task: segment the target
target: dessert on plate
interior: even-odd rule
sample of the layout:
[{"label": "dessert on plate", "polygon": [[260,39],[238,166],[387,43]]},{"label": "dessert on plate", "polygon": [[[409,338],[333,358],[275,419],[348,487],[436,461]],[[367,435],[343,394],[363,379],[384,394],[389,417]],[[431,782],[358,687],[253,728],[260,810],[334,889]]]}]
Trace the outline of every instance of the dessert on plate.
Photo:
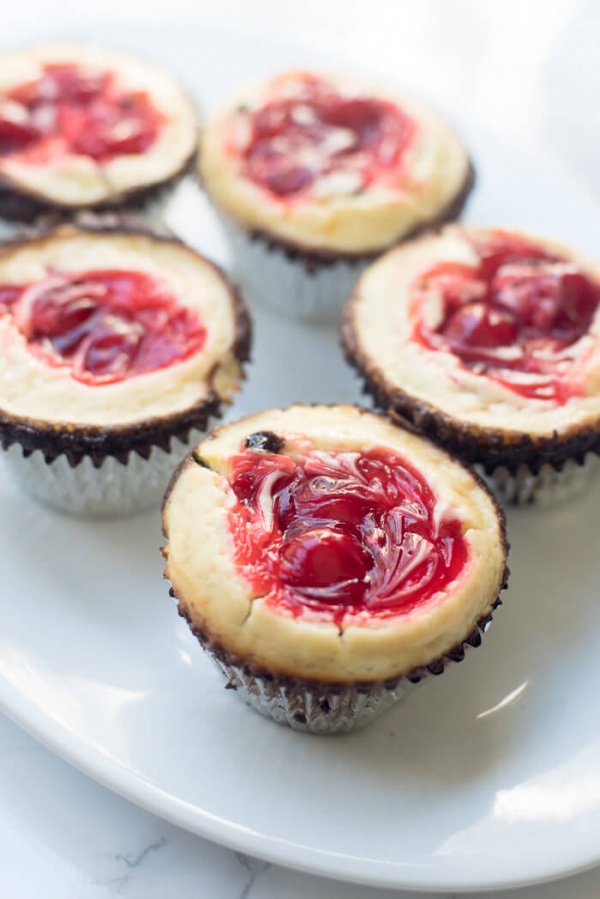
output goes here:
[{"label": "dessert on plate", "polygon": [[248,315],[231,284],[216,266],[173,237],[117,221],[85,225],[65,225],[3,246],[0,256],[0,438],[7,462],[29,491],[54,506],[73,512],[96,514],[129,513],[159,501],[175,465],[232,398],[238,387],[249,348],[250,335]]},{"label": "dessert on plate", "polygon": [[172,479],[163,507],[166,571],[181,614],[235,689],[262,714],[298,729],[329,734],[364,724],[395,702],[407,688],[430,674],[441,674],[448,662],[462,659],[467,645],[478,645],[507,579],[504,519],[488,489],[465,467],[428,441],[390,423],[386,418],[351,406],[295,406],[265,411],[217,428],[186,457]]},{"label": "dessert on plate", "polygon": [[342,341],[348,359],[357,369],[378,405],[467,461],[480,465],[506,500],[521,501],[564,494],[582,479],[584,460],[589,471],[600,445],[600,275],[593,265],[565,245],[549,239],[498,229],[467,228],[454,225],[406,244],[381,258],[363,275],[343,314]]},{"label": "dessert on plate", "polygon": [[30,221],[44,213],[68,214],[82,209],[142,206],[175,183],[188,169],[197,147],[197,114],[193,103],[168,73],[150,63],[119,52],[81,44],[51,44],[0,53],[0,219]]},{"label": "dessert on plate", "polygon": [[199,171],[206,192],[222,218],[240,278],[253,299],[300,318],[328,317],[338,312],[365,263],[389,247],[426,228],[458,217],[474,181],[469,155],[453,130],[440,115],[415,100],[355,77],[293,70],[247,90],[205,126],[200,144]]}]

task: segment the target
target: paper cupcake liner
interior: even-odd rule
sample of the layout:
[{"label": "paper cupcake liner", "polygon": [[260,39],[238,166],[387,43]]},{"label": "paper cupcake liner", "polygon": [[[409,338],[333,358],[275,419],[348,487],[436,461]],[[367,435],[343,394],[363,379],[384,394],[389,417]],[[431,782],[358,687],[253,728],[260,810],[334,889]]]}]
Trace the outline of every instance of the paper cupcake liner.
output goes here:
[{"label": "paper cupcake liner", "polygon": [[4,453],[5,464],[24,490],[37,499],[58,510],[78,515],[96,517],[126,516],[152,508],[160,503],[173,471],[186,454],[217,421],[216,416],[209,421],[206,430],[192,430],[186,442],[173,438],[169,451],[154,445],[147,458],[131,451],[124,462],[107,454],[97,467],[90,456],[85,457],[76,465],[71,464],[66,455],[60,455],[47,462],[41,449],[26,455],[19,443],[12,444]]},{"label": "paper cupcake liner", "polygon": [[[278,723],[301,731],[324,735],[347,732],[365,726],[391,707],[429,677],[441,675],[449,664],[460,662],[471,648],[478,647],[492,619],[493,612],[502,601],[498,597],[465,640],[447,653],[424,666],[413,670],[393,680],[372,683],[330,684],[295,680],[268,673],[238,659],[217,643],[196,625],[180,602],[179,613],[187,620],[191,630],[211,659],[227,680],[226,689],[234,690],[254,710]],[[501,590],[505,588],[508,575],[507,569]],[[171,588],[171,597],[176,595]]]},{"label": "paper cupcake liner", "polygon": [[246,231],[226,217],[219,217],[232,251],[234,274],[242,286],[245,298],[252,304],[263,305],[276,312],[298,320],[329,321],[336,319],[351,293],[359,276],[371,261],[371,257],[352,259],[345,258],[316,260],[314,256],[304,255],[300,250],[292,252],[285,245],[269,241],[267,237]]},{"label": "paper cupcake liner", "polygon": [[541,505],[553,505],[576,498],[586,491],[597,474],[600,467],[600,458],[594,453],[587,453],[583,460],[567,459],[559,470],[549,463],[543,463],[537,472],[532,471],[530,467],[523,463],[513,473],[504,466],[498,466],[488,475],[480,465],[474,466],[494,493],[499,501],[504,504],[523,505],[534,503]]}]

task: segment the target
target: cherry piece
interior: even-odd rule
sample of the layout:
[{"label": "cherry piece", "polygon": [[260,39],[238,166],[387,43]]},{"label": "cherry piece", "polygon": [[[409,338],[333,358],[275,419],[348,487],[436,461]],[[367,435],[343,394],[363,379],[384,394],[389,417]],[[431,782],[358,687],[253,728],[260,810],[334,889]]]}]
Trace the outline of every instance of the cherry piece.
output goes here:
[{"label": "cherry piece", "polygon": [[235,548],[235,559],[252,590],[296,617],[308,607],[340,626],[346,617],[366,614],[386,618],[409,613],[459,578],[469,555],[459,522],[449,517],[437,519],[435,496],[421,476],[398,454],[379,448],[362,454],[338,452],[310,453],[300,461],[259,449],[246,449],[233,458],[232,489],[237,501],[230,512],[230,526]]},{"label": "cherry piece", "polygon": [[[587,334],[600,304],[600,284],[580,270],[571,262],[525,239],[501,232],[472,243],[479,256],[478,265],[471,266],[460,263],[440,263],[421,276],[413,288],[412,307],[415,311],[416,322],[413,337],[429,349],[453,353],[465,367],[500,383],[523,396],[549,400],[561,405],[580,392],[580,386],[569,382],[568,369],[576,357],[566,352]],[[434,292],[442,301],[441,321],[435,329],[428,328],[419,316],[419,308],[427,292]],[[518,378],[521,373],[528,374],[527,379]]]},{"label": "cherry piece", "polygon": [[202,348],[206,337],[206,330],[196,314],[178,303],[155,278],[145,273],[125,270],[98,270],[68,275],[53,275],[40,282],[19,287],[7,286],[0,288],[0,308],[7,308],[35,357],[53,367],[67,366],[73,378],[91,385],[114,383],[129,377],[158,370],[185,359]]},{"label": "cherry piece", "polygon": [[351,172],[357,176],[362,187],[383,178],[392,170],[400,166],[402,155],[416,134],[416,126],[406,113],[389,101],[368,97],[343,97],[326,80],[307,75],[299,78],[295,97],[275,98],[254,113],[243,112],[249,117],[251,137],[243,152],[243,172],[250,180],[277,197],[286,198],[307,193],[318,178],[336,172]]}]

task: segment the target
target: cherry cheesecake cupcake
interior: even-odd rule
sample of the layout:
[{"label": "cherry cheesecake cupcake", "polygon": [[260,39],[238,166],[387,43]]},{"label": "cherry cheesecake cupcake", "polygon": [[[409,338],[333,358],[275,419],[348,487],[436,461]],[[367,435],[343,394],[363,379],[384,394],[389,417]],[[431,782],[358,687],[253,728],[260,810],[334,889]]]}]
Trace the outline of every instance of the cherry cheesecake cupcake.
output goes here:
[{"label": "cherry cheesecake cupcake", "polygon": [[469,470],[428,441],[390,423],[386,418],[351,406],[295,406],[283,410],[268,410],[215,429],[180,465],[166,495],[163,510],[166,568],[182,616],[233,687],[259,712],[296,729],[330,734],[363,725],[394,703],[410,687],[431,674],[440,675],[450,661],[462,660],[467,646],[478,646],[507,579],[504,518],[488,490]]},{"label": "cherry cheesecake cupcake", "polygon": [[505,501],[526,502],[536,497],[559,498],[572,492],[596,466],[592,464],[600,448],[600,274],[591,263],[558,242],[512,231],[466,228],[455,225],[402,246],[377,261],[361,278],[343,316],[342,341],[348,360],[356,367],[377,404],[470,463],[481,467]]},{"label": "cherry cheesecake cupcake", "polygon": [[240,278],[251,298],[299,318],[330,317],[338,313],[364,264],[389,247],[428,227],[458,217],[473,183],[473,172],[467,152],[449,125],[436,113],[412,99],[400,97],[358,78],[294,70],[245,91],[207,125],[200,141],[199,170],[202,183],[222,219]]},{"label": "cherry cheesecake cupcake", "polygon": [[170,75],[151,64],[127,55],[87,45],[53,44],[0,54],[0,217],[6,220],[31,221],[43,213],[69,214],[84,209],[144,206],[173,184],[188,170],[196,151],[198,134],[197,114],[193,104]]},{"label": "cherry cheesecake cupcake", "polygon": [[7,464],[30,493],[58,508],[77,513],[104,515],[131,513],[160,501],[174,467],[217,417],[238,389],[250,343],[249,318],[233,287],[219,269],[177,239],[123,224],[67,225],[4,246],[0,252],[0,439]]}]

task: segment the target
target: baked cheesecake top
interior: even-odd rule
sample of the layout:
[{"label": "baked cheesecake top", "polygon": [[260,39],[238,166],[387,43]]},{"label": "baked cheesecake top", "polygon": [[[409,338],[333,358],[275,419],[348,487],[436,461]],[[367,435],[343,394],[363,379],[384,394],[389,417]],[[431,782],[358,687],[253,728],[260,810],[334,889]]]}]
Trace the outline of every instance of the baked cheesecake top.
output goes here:
[{"label": "baked cheesecake top", "polygon": [[108,232],[66,225],[37,237],[7,245],[0,254],[0,408],[8,419],[106,427],[131,424],[184,411],[216,396],[225,401],[229,400],[241,376],[239,353],[240,332],[248,323],[229,282],[214,265],[177,240],[125,228]]},{"label": "baked cheesecake top", "polygon": [[502,518],[490,495],[465,468],[428,442],[355,407],[294,406],[287,410],[271,410],[219,428],[201,443],[176,474],[164,505],[167,571],[182,611],[197,629],[242,660],[286,676],[333,682],[391,679],[438,659],[468,638],[481,620],[490,616],[505,578],[505,544]]},{"label": "baked cheesecake top", "polygon": [[193,155],[197,142],[197,115],[194,107],[183,91],[168,74],[152,64],[124,54],[84,45],[62,44],[29,48],[0,54],[0,182],[33,197],[66,209],[110,202],[136,190],[161,183],[179,174]]},{"label": "baked cheesecake top", "polygon": [[199,162],[201,177],[210,196],[225,213],[246,228],[259,230],[303,248],[352,254],[372,252],[393,243],[429,221],[438,219],[465,188],[470,176],[470,162],[460,141],[440,116],[410,98],[397,97],[386,90],[352,77],[301,71],[288,72],[245,92],[208,125],[202,136]]},{"label": "baked cheesecake top", "polygon": [[473,425],[538,434],[563,432],[596,419],[600,413],[600,276],[592,264],[564,245],[547,239],[512,231],[454,226],[406,244],[381,258],[362,277],[344,314],[343,339],[347,352],[371,382],[389,401],[396,390]]}]

